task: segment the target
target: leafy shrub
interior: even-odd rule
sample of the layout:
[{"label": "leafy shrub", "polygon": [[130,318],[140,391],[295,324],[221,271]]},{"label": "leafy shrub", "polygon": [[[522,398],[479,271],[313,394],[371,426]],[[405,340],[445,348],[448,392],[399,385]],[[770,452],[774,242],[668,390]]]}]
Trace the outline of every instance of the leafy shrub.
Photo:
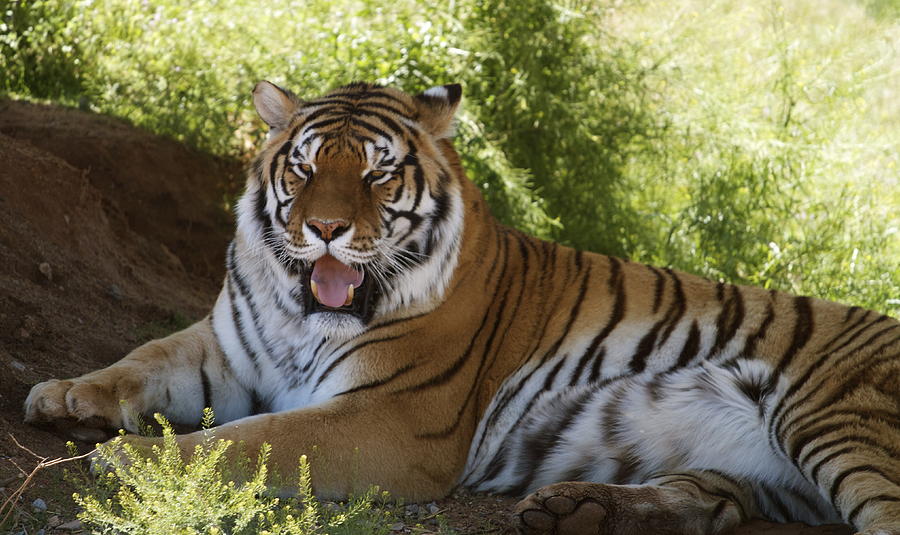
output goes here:
[{"label": "leafy shrub", "polygon": [[[363,495],[352,498],[345,504],[319,502],[313,495],[309,464],[305,456],[300,458],[297,498],[281,500],[270,493],[267,487],[267,461],[270,450],[268,445],[262,446],[253,469],[246,457],[239,456],[238,471],[230,470],[226,457],[229,449],[236,447],[229,441],[209,439],[205,444],[197,446],[190,461],[183,461],[172,427],[161,415],[155,416],[163,431],[163,445],[153,447],[153,455],[145,458],[128,444],[121,444],[121,438],[99,447],[98,458],[109,470],[98,470],[93,478],[81,471],[69,477],[81,490],[73,496],[75,501],[82,509],[78,518],[94,532],[139,535],[259,534],[263,535],[368,534],[390,533],[390,526],[398,520],[386,506],[388,495],[372,487]],[[206,409],[204,422],[212,423],[212,412]]]}]

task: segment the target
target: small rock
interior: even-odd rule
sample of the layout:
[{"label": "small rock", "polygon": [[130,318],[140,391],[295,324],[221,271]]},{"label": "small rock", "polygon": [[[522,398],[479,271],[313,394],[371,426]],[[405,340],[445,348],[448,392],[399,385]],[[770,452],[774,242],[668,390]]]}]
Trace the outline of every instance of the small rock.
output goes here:
[{"label": "small rock", "polygon": [[111,284],[107,289],[108,294],[116,301],[120,301],[125,297],[122,291],[116,284]]},{"label": "small rock", "polygon": [[25,339],[30,338],[32,334],[39,329],[39,320],[35,316],[29,315],[25,315],[23,318],[17,333],[20,338]]},{"label": "small rock", "polygon": [[432,502],[427,505],[427,509],[429,513],[433,515],[437,513],[441,510],[440,509],[435,502]]},{"label": "small rock", "polygon": [[45,529],[41,528],[43,529],[39,529],[36,533],[35,531],[35,535],[45,535]]},{"label": "small rock", "polygon": [[406,528],[405,527],[404,523],[400,522],[391,525],[390,530],[393,531],[402,531]]},{"label": "small rock", "polygon": [[38,512],[43,512],[47,510],[47,505],[45,501],[41,498],[37,498],[31,504],[33,509]]},{"label": "small rock", "polygon": [[58,515],[52,515],[47,521],[48,527],[53,528],[57,526],[61,523],[61,521]]},{"label": "small rock", "polygon": [[418,515],[419,511],[419,507],[418,504],[410,504],[405,507],[405,513],[407,516],[411,516]]},{"label": "small rock", "polygon": [[41,262],[38,267],[39,271],[46,277],[48,281],[52,281],[53,277],[53,273],[50,264],[46,262]]},{"label": "small rock", "polygon": [[59,525],[56,529],[68,531],[76,531],[82,529],[82,524],[80,520],[75,520]]},{"label": "small rock", "polygon": [[27,369],[25,365],[19,361],[17,360],[11,360],[9,364],[11,367],[19,371],[24,371]]}]

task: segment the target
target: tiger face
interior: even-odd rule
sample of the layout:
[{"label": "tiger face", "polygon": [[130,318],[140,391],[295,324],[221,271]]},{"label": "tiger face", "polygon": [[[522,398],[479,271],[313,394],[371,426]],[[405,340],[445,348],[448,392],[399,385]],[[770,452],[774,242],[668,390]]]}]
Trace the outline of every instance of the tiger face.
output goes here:
[{"label": "tiger face", "polygon": [[254,89],[254,102],[261,117],[272,128],[255,166],[239,210],[239,226],[269,252],[270,259],[296,284],[296,294],[310,326],[329,335],[346,337],[357,334],[376,318],[401,313],[428,311],[439,303],[455,266],[463,220],[457,157],[446,138],[450,135],[453,115],[461,96],[459,85],[441,86],[414,97],[397,90],[361,83],[345,86],[320,98],[306,101],[271,83],[262,82]]}]

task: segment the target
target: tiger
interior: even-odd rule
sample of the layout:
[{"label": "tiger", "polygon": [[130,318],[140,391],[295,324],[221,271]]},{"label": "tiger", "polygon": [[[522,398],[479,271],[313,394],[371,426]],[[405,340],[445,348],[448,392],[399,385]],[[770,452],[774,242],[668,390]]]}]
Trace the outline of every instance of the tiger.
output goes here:
[{"label": "tiger", "polygon": [[[522,498],[509,518],[520,534],[717,534],[756,517],[776,522],[847,523],[865,535],[900,534],[900,321],[874,311],[771,290],[712,281],[691,274],[579,250],[531,237],[494,219],[477,185],[467,178],[452,141],[462,89],[459,84],[440,85],[417,94],[360,81],[308,100],[265,80],[255,86],[251,99],[269,133],[248,169],[245,189],[236,206],[236,232],[227,249],[224,284],[209,314],[186,329],[142,345],[111,366],[68,380],[51,379],[33,386],[24,404],[26,423],[69,424],[74,434],[100,429],[139,430],[141,414],[161,413],[172,422],[196,425],[205,407],[213,408],[218,426],[176,436],[185,456],[212,437],[244,444],[249,451],[271,444],[270,468],[288,478],[302,455],[309,455],[315,495],[337,500],[377,484],[397,498],[417,502],[442,498],[458,487]],[[123,440],[146,452],[161,439],[128,434]]]}]

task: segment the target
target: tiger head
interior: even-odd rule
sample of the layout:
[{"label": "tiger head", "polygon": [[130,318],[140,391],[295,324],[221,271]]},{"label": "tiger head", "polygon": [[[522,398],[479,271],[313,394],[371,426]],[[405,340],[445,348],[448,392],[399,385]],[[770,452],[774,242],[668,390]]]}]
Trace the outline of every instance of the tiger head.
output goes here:
[{"label": "tiger head", "polygon": [[440,303],[456,264],[463,224],[459,160],[449,141],[461,90],[459,85],[438,86],[414,97],[398,90],[365,83],[354,83],[312,100],[303,100],[286,90],[264,80],[255,86],[253,97],[256,110],[271,129],[250,173],[247,189],[238,207],[238,227],[252,244],[262,249],[268,261],[292,281],[292,294],[312,328],[330,336],[348,337],[360,332],[375,319],[400,312],[425,312]]}]

